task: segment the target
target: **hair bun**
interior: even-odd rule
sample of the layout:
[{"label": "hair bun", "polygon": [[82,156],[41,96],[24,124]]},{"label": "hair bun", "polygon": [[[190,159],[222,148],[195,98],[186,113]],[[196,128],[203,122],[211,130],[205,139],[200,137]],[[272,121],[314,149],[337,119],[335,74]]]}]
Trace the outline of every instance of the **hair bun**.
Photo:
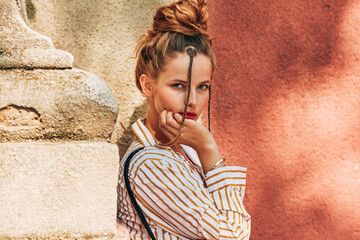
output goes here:
[{"label": "hair bun", "polygon": [[176,32],[181,33],[185,35],[191,36],[195,36],[200,34],[204,35],[209,39],[209,35],[207,32],[208,10],[205,0],[182,0],[172,4],[168,6],[158,8],[156,13],[154,17],[153,28],[153,33],[154,35],[159,32]]}]

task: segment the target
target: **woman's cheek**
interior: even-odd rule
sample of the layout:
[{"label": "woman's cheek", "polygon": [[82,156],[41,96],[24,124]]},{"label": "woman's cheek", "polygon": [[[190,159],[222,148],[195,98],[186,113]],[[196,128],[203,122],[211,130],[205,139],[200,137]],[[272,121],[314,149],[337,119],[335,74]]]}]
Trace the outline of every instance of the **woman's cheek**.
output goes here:
[{"label": "woman's cheek", "polygon": [[161,95],[157,100],[154,105],[155,105],[155,108],[159,115],[162,111],[166,110],[169,111],[174,111],[173,107],[169,101],[169,99],[165,97],[161,97]]},{"label": "woman's cheek", "polygon": [[163,96],[160,100],[164,109],[175,112],[180,111],[179,106],[180,101],[176,95],[175,97],[172,93],[172,95]]}]

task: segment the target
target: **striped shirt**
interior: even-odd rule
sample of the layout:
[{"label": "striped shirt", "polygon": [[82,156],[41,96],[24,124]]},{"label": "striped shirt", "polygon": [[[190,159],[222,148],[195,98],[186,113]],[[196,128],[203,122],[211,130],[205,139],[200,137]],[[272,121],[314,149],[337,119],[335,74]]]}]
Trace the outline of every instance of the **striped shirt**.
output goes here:
[{"label": "striped shirt", "polygon": [[243,206],[243,200],[245,192],[245,186],[246,168],[231,166],[222,167],[209,171],[205,176],[202,172],[201,166],[195,150],[182,144],[184,150],[191,160],[187,160],[180,154],[167,147],[154,146],[158,143],[140,119],[131,126],[137,137],[131,145],[120,163],[118,190],[118,218],[126,223],[131,239],[151,239],[132,205],[126,189],[123,173],[124,163],[129,154],[138,148],[145,147],[132,158],[129,168],[129,180],[136,199],[144,214],[156,238],[156,239],[249,239],[251,218]]}]

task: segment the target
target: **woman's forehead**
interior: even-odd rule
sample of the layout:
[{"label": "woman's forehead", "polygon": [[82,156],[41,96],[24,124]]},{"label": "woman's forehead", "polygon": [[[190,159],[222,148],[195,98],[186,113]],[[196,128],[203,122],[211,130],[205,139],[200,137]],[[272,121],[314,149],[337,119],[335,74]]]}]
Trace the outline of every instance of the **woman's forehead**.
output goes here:
[{"label": "woman's forehead", "polygon": [[[187,54],[179,54],[178,56],[173,58],[168,61],[162,71],[159,72],[158,78],[165,80],[176,80],[187,81],[188,77],[190,58]],[[207,56],[203,55],[198,55],[194,57],[191,72],[192,79],[196,81],[206,81],[211,79],[212,71],[212,65],[210,60]]]},{"label": "woman's forehead", "polygon": [[[186,79],[186,76],[187,78],[190,61],[190,57],[188,54],[184,53],[177,53],[173,58],[169,58],[166,63],[162,71],[164,74],[185,76]],[[196,73],[204,75],[211,75],[212,69],[212,64],[210,58],[205,55],[201,54],[197,54],[194,58],[193,56],[192,74],[196,74]]]}]

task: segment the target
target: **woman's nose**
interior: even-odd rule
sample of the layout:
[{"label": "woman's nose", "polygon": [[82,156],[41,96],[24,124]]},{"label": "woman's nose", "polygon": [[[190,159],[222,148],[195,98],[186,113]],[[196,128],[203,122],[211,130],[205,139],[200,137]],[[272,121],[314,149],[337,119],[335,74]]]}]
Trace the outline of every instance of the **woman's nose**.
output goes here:
[{"label": "woman's nose", "polygon": [[[196,105],[196,91],[195,89],[191,89],[189,99],[188,106],[195,107]],[[185,102],[186,104],[186,100],[185,98]]]}]

